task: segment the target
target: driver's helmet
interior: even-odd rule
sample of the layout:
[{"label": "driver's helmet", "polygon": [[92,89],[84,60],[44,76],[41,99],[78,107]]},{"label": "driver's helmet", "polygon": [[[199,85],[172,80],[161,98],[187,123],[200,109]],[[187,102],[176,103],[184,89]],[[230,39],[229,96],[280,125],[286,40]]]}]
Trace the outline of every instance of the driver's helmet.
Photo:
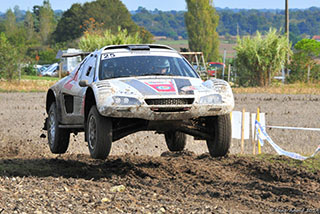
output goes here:
[{"label": "driver's helmet", "polygon": [[112,60],[105,60],[104,65],[103,63],[104,78],[110,78],[114,77],[116,68],[117,67],[117,63]]},{"label": "driver's helmet", "polygon": [[168,59],[162,58],[160,58],[156,60],[155,65],[154,64],[157,73],[160,73],[165,74],[169,72],[170,70],[170,64]]}]

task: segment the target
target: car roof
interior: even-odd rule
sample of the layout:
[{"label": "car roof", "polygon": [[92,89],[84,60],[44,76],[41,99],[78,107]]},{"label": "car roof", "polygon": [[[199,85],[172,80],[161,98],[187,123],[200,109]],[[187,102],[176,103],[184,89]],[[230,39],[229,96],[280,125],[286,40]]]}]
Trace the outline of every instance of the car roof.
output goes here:
[{"label": "car roof", "polygon": [[174,53],[178,53],[176,50],[170,47],[165,45],[153,44],[132,44],[128,45],[114,45],[106,46],[99,50],[99,52],[110,52],[108,51],[112,50],[112,52],[126,52],[145,51],[158,51]]}]

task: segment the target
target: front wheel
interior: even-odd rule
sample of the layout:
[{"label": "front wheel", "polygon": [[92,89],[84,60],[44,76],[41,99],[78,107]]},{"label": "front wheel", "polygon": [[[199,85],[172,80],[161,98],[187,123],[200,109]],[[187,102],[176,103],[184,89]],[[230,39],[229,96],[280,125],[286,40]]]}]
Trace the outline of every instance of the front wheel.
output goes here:
[{"label": "front wheel", "polygon": [[230,146],[231,142],[231,123],[230,116],[231,115],[228,114],[224,115],[211,117],[207,117],[206,120],[206,127],[207,131],[211,137],[211,138],[206,140],[208,149],[211,156],[214,157],[219,157],[227,155],[229,151]]},{"label": "front wheel", "polygon": [[181,151],[185,148],[186,142],[186,135],[184,133],[176,131],[172,131],[168,132],[165,132],[165,138],[167,146],[170,152],[171,151]]},{"label": "front wheel", "polygon": [[56,103],[52,103],[49,110],[48,115],[47,131],[48,133],[48,142],[51,152],[55,154],[62,154],[66,152],[68,148],[70,136],[70,131],[67,129],[63,129],[59,128],[58,117],[57,109],[56,107]]},{"label": "front wheel", "polygon": [[92,106],[88,116],[87,123],[87,128],[86,132],[87,135],[88,145],[91,157],[95,159],[102,159],[102,160],[106,159],[110,152],[112,143],[112,122],[110,118],[105,117],[101,116],[97,110],[96,106]]}]

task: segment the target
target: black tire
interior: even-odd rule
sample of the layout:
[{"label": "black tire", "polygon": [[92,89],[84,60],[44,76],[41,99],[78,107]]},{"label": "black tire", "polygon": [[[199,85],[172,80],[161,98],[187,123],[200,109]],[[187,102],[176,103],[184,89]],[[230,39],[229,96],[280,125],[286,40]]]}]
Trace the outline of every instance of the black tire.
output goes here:
[{"label": "black tire", "polygon": [[106,159],[110,152],[112,143],[112,122],[110,118],[105,117],[101,116],[97,110],[96,106],[95,105],[91,107],[88,117],[86,127],[86,133],[88,142],[88,146],[90,153],[91,157],[95,159],[102,159],[102,160]]},{"label": "black tire", "polygon": [[213,138],[209,139],[206,140],[208,149],[211,156],[214,157],[218,157],[225,156],[228,154],[231,142],[231,123],[230,116],[231,115],[228,114],[219,116],[211,117],[207,117],[206,120],[206,125],[207,131],[212,137]]},{"label": "black tire", "polygon": [[171,151],[180,151],[184,150],[186,143],[186,135],[184,133],[176,131],[172,131],[168,132],[165,132],[165,138],[167,146],[170,152]]},{"label": "black tire", "polygon": [[66,152],[69,146],[70,132],[68,129],[63,129],[59,128],[58,115],[56,106],[55,102],[51,104],[48,114],[47,128],[48,138],[48,142],[51,152],[55,154],[62,154]]}]

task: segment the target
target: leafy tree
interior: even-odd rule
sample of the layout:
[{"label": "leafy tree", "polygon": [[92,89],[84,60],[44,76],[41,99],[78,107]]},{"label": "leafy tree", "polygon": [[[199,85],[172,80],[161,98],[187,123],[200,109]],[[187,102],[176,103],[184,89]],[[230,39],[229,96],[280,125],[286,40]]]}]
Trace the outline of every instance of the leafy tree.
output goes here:
[{"label": "leafy tree", "polygon": [[11,35],[14,34],[17,29],[17,26],[15,14],[13,13],[11,9],[10,9],[8,10],[7,10],[6,14],[6,18],[4,24],[5,27],[5,31],[7,35]]},{"label": "leafy tree", "polygon": [[103,34],[102,35],[97,33],[91,32],[86,32],[80,39],[79,44],[79,48],[85,51],[94,51],[95,49],[99,49],[107,45],[131,44],[137,44],[142,43],[142,40],[138,32],[134,35],[129,35],[127,30],[126,29],[122,30],[119,26],[118,28],[118,32],[114,33],[110,30],[105,30]]},{"label": "leafy tree", "polygon": [[35,37],[34,26],[34,22],[32,14],[30,11],[27,11],[26,14],[24,21],[24,26],[26,30],[27,38],[29,40],[33,39],[34,35]]},{"label": "leafy tree", "polygon": [[22,21],[24,19],[24,15],[23,10],[22,12],[17,4],[15,7],[14,5],[14,10],[13,11],[17,21],[18,22]]},{"label": "leafy tree", "polygon": [[42,43],[45,44],[48,42],[49,37],[54,30],[55,29],[55,25],[54,14],[50,4],[49,0],[44,0],[43,3],[43,7],[42,5],[39,9],[39,32]]},{"label": "leafy tree", "polygon": [[42,48],[42,49],[38,51],[39,61],[38,63],[41,64],[51,64],[55,62],[59,62],[59,59],[56,59],[56,57],[58,50],[54,48],[46,47],[48,48]]},{"label": "leafy tree", "polygon": [[282,67],[286,61],[287,53],[291,54],[291,50],[288,46],[288,40],[286,36],[281,35],[278,31],[274,29],[270,29],[266,36],[262,37],[261,33],[257,31],[257,35],[254,37],[245,37],[241,40],[238,36],[238,43],[235,49],[237,51],[236,60],[235,58],[238,74],[242,80],[241,85],[249,85],[268,86],[271,82],[271,80],[276,72],[280,71]]},{"label": "leafy tree", "polygon": [[84,10],[81,4],[76,3],[71,6],[71,8],[64,12],[61,19],[60,20],[57,25],[57,27],[53,34],[53,39],[57,42],[61,42],[70,41],[80,37],[83,33],[84,31],[85,30],[80,27],[83,25],[84,20],[85,20],[83,16]]},{"label": "leafy tree", "polygon": [[3,20],[2,22],[0,18],[0,32],[5,32],[5,26]]},{"label": "leafy tree", "polygon": [[213,4],[212,0],[186,0],[187,4],[188,12],[185,13],[185,20],[187,28],[188,35],[189,41],[189,48],[193,51],[201,51],[204,53],[205,59],[211,61],[215,61],[219,56],[218,47],[219,49],[219,39],[216,30],[219,21],[219,17],[212,5]]},{"label": "leafy tree", "polygon": [[15,15],[10,8],[6,13],[6,18],[4,22],[6,38],[11,44],[21,49],[21,54],[23,54],[24,53],[26,40],[25,35],[25,29],[21,26],[16,23],[16,19]]},{"label": "leafy tree", "polygon": [[107,29],[113,32],[117,32],[119,25],[123,29],[127,29],[129,35],[133,35],[138,32],[143,32],[139,35],[141,35],[144,42],[151,42],[152,35],[141,27],[137,26],[131,19],[131,15],[123,3],[119,0],[97,0],[95,1],[86,3],[82,6],[79,4],[75,4],[68,10],[64,13],[61,19],[58,24],[56,31],[54,33],[54,37],[55,41],[60,42],[73,40],[79,38],[87,30],[83,27],[88,20],[94,19],[96,24],[101,27],[101,30],[105,30]]},{"label": "leafy tree", "polygon": [[294,47],[297,50],[307,56],[311,59],[320,55],[320,42],[317,41],[312,39],[303,39],[297,43]]},{"label": "leafy tree", "polygon": [[308,67],[310,67],[311,73],[311,79],[319,79],[320,71],[319,73],[319,68],[316,64],[315,58],[319,56],[320,54],[320,42],[310,39],[302,39],[294,46],[295,52],[293,55],[291,62],[290,68],[291,70],[290,77],[289,81],[293,82],[298,81],[307,81],[307,71]]},{"label": "leafy tree", "polygon": [[5,34],[6,33],[0,33],[0,80],[1,78],[5,79],[10,80],[14,79],[17,75],[17,71],[21,60],[20,61],[20,56],[19,51],[15,46],[11,45]]}]

